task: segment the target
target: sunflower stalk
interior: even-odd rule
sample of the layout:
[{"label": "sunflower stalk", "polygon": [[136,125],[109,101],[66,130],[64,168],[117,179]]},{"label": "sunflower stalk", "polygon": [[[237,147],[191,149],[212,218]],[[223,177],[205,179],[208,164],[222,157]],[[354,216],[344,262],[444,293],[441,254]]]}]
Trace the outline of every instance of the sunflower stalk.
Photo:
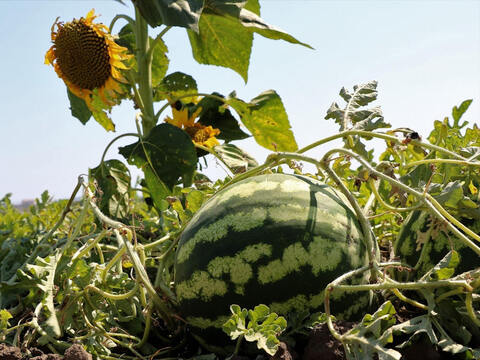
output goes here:
[{"label": "sunflower stalk", "polygon": [[139,79],[138,84],[139,88],[138,89],[141,100],[143,104],[142,127],[144,136],[148,135],[148,134],[155,125],[155,116],[153,102],[152,75],[152,60],[149,54],[150,45],[148,33],[148,25],[147,23],[140,13],[138,8],[135,5],[135,33],[137,50],[136,55]]}]

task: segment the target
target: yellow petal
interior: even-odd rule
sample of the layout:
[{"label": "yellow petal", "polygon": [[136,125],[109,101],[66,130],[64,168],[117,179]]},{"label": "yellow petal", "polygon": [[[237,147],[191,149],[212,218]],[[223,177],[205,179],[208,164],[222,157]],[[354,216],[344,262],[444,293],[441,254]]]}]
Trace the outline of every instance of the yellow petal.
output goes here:
[{"label": "yellow petal", "polygon": [[212,148],[215,146],[219,145],[219,144],[218,140],[214,137],[210,137],[208,140],[204,141],[202,145],[207,147]]},{"label": "yellow petal", "polygon": [[53,45],[47,52],[45,56],[45,61],[44,63],[48,65],[53,64],[53,63],[56,58],[54,50],[54,49]]}]

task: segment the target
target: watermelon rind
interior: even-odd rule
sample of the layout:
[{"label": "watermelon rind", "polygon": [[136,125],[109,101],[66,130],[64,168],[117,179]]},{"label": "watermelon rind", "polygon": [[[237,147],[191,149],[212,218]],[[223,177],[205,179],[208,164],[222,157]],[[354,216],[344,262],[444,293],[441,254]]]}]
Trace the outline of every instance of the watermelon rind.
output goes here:
[{"label": "watermelon rind", "polygon": [[[459,274],[480,267],[480,257],[475,252],[462,242],[447,228],[446,223],[436,217],[426,210],[415,210],[408,215],[401,227],[394,244],[394,254],[399,257],[401,261],[411,266],[415,271],[409,271],[409,277],[414,278],[418,278],[430,270],[451,250],[456,250],[461,260],[455,270],[455,274]],[[480,235],[480,220],[461,218],[460,221],[471,230]]]},{"label": "watermelon rind", "polygon": [[[312,178],[300,175],[268,174],[246,179],[221,190],[196,213],[184,230],[178,244],[175,265],[175,288],[180,314],[201,338],[208,338],[210,333],[218,341],[218,330],[230,315],[229,306],[233,304],[252,309],[260,303],[268,305],[271,311],[281,315],[287,315],[292,312],[308,310],[312,312],[322,310],[326,285],[344,273],[369,264],[361,228],[355,214],[345,197],[337,190]],[[334,292],[332,296],[332,310],[337,318],[350,319],[359,318],[368,306],[370,297],[368,293],[347,294]],[[357,277],[356,282],[363,280]]]}]

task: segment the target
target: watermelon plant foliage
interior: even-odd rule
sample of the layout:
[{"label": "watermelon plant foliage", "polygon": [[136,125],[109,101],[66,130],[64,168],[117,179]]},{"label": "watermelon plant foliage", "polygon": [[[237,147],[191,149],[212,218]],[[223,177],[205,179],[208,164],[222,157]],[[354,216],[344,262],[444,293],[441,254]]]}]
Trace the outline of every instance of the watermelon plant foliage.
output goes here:
[{"label": "watermelon plant foliage", "polygon": [[[69,200],[53,201],[47,191],[25,210],[12,205],[9,193],[0,199],[0,341],[24,347],[33,344],[62,352],[73,342],[82,344],[96,359],[136,359],[184,357],[214,360],[216,344],[191,335],[193,327],[222,327],[237,342],[229,347],[236,355],[249,350],[253,341],[261,352],[273,355],[281,342],[294,343],[316,326],[327,326],[334,338],[343,344],[348,359],[399,359],[405,349],[422,339],[442,351],[462,359],[480,358],[480,309],[478,304],[480,239],[480,127],[462,120],[472,101],[468,99],[453,108],[451,116],[434,122],[430,135],[386,122],[380,107],[371,105],[377,98],[377,83],[373,81],[340,90],[341,103],[332,103],[324,118],[339,125],[339,131],[299,149],[282,100],[274,90],[266,90],[248,102],[237,97],[234,91],[226,96],[216,92],[202,93],[194,77],[183,72],[168,72],[170,63],[163,37],[172,27],[182,27],[187,31],[194,58],[201,63],[231,68],[247,81],[253,34],[307,46],[261,18],[259,1],[175,0],[137,0],[120,2],[134,7],[134,15],[121,14],[113,19],[109,30],[126,20],[115,41],[132,53],[120,70],[126,82],[120,85],[125,92],[106,104],[98,90],[92,91],[90,105],[67,90],[71,114],[84,124],[92,117],[108,132],[115,129],[110,110],[124,99],[131,100],[136,112],[136,132],[117,135],[106,147],[99,164],[93,164],[87,176],[80,176]],[[311,283],[319,295],[314,300],[321,313],[310,314],[309,307],[280,316],[271,309],[249,297],[250,310],[231,303],[216,321],[201,313],[194,322],[183,316],[175,262],[180,257],[179,242],[187,227],[194,228],[201,212],[225,192],[250,181],[255,175],[292,174],[308,181],[327,185],[343,196],[339,204],[348,208],[356,218],[366,261],[335,275],[327,284]],[[372,308],[343,335],[335,329],[340,301],[353,301],[363,298],[373,299]],[[228,260],[217,272],[223,280],[231,267],[245,267],[246,262],[259,260],[256,252],[230,253],[224,242],[222,250]],[[261,164],[234,142],[249,137],[272,152]],[[185,285],[182,291],[197,305],[213,307],[221,295],[212,296],[212,306],[203,299],[214,286],[204,288],[197,294]],[[317,159],[308,155],[309,150],[341,138],[344,146],[330,149]],[[201,170],[215,161],[224,168],[225,178],[212,181]],[[130,144],[118,149],[125,160],[108,159],[108,151],[120,138],[135,138]],[[252,226],[224,220],[221,235],[228,239],[239,228]],[[304,275],[317,263],[310,257],[309,262],[289,269],[293,280],[301,267]],[[264,250],[259,268],[273,258],[262,240],[254,248]],[[285,245],[275,256],[287,265],[292,263]],[[128,165],[137,167],[143,173],[133,186]],[[368,144],[372,138],[384,140],[384,149],[379,153]],[[288,222],[300,213],[292,210],[278,217],[279,222]],[[268,275],[288,282],[284,266]],[[200,234],[215,233],[210,219]],[[313,164],[316,171],[308,173],[302,169],[305,163]],[[159,28],[157,37],[149,36],[150,26]],[[427,219],[414,229],[416,219]]]}]

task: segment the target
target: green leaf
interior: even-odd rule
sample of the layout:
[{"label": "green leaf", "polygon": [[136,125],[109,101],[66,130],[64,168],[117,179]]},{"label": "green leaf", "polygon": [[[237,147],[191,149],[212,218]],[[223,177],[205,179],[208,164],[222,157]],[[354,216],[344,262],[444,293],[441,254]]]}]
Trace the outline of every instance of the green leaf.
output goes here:
[{"label": "green leaf", "polygon": [[62,255],[61,250],[57,249],[54,254],[49,255],[45,259],[37,257],[34,264],[27,264],[26,267],[33,278],[40,279],[40,281],[36,286],[43,292],[44,296],[42,302],[47,310],[45,314],[46,319],[43,326],[47,334],[57,338],[61,336],[61,328],[57,317],[54,303],[55,291],[55,285],[54,281],[57,264]]},{"label": "green leaf", "polygon": [[260,8],[258,0],[240,1],[229,1],[211,0],[205,3],[205,7],[199,22],[198,32],[188,31],[190,41],[195,60],[199,63],[227,67],[237,72],[247,83],[248,77],[248,70],[254,32],[271,39],[281,39],[293,43],[311,47],[302,43],[290,35],[266,23],[259,15]]},{"label": "green leaf", "polygon": [[439,195],[435,197],[438,202],[443,205],[452,208],[457,208],[460,201],[464,198],[463,187],[463,183],[457,179],[456,181],[446,184]]},{"label": "green leaf", "polygon": [[[250,136],[241,130],[238,121],[234,118],[229,109],[225,108],[225,102],[206,96],[197,104],[197,108],[201,106],[202,110],[199,116],[199,122],[206,126],[211,126],[220,130],[220,134],[216,137],[227,142],[244,139]],[[223,97],[223,96],[217,93],[213,93],[212,95]]]},{"label": "green leaf", "polygon": [[219,156],[228,166],[234,174],[242,173],[254,167],[258,166],[257,161],[247,153],[233,144],[224,144],[214,147],[215,151]]},{"label": "green leaf", "polygon": [[259,16],[254,12],[243,8],[240,12],[239,17],[241,24],[249,30],[259,34],[267,38],[275,40],[283,40],[294,44],[298,44],[304,46],[308,48],[313,49],[310,45],[301,42],[289,34],[280,29],[273,26],[267,23]]},{"label": "green leaf", "polygon": [[70,108],[72,116],[76,117],[81,123],[85,125],[88,121],[92,115],[92,113],[88,108],[84,100],[79,98],[75,95],[67,88],[67,93],[70,103]]},{"label": "green leaf", "polygon": [[393,341],[392,332],[392,326],[397,322],[395,317],[396,311],[390,301],[385,301],[374,314],[366,314],[361,321],[345,334],[345,339],[344,343],[348,359],[370,359],[374,358],[374,354],[378,355],[379,359],[390,360],[398,360],[402,357],[398,351],[383,347]]},{"label": "green leaf", "polygon": [[190,211],[192,214],[199,210],[201,206],[205,200],[205,196],[204,192],[197,190],[191,190],[186,196],[186,209]]},{"label": "green leaf", "polygon": [[143,170],[148,168],[170,189],[177,184],[180,178],[183,178],[184,182],[193,177],[193,173],[196,167],[197,159],[195,148],[192,141],[186,132],[170,124],[164,123],[154,127],[146,137],[132,144],[119,148],[119,153],[126,158],[129,163]]},{"label": "green leaf", "polygon": [[244,28],[237,18],[220,16],[216,14],[204,13],[201,17],[199,23],[199,32],[189,30],[188,35],[192,49],[193,57],[199,64],[214,65],[230,68],[236,72],[247,82],[248,78],[248,70],[253,39],[253,34]]},{"label": "green leaf", "polygon": [[[166,54],[168,51],[168,49],[163,40],[164,39],[159,39],[154,43],[156,44],[153,51],[152,66],[152,87],[156,87],[164,78],[169,66],[169,60]],[[154,41],[154,38],[149,38],[150,44],[151,46]]]},{"label": "green leaf", "polygon": [[133,0],[134,3],[138,8],[140,12],[150,26],[155,27],[163,24],[169,26],[177,26],[198,31],[198,23],[203,7],[204,0]]},{"label": "green leaf", "polygon": [[463,101],[459,107],[455,106],[453,107],[452,111],[452,115],[454,122],[454,127],[458,126],[462,127],[467,124],[465,123],[459,126],[459,121],[460,119],[467,110],[471,104],[473,100],[471,99]]},{"label": "green leaf", "polygon": [[232,315],[223,325],[223,330],[234,340],[243,334],[245,341],[257,342],[257,348],[262,349],[270,355],[274,355],[278,348],[279,341],[277,337],[286,329],[287,325],[285,318],[279,316],[275,313],[271,313],[269,307],[261,303],[252,310],[242,309],[237,305],[231,305],[230,308]]},{"label": "green leaf", "polygon": [[371,109],[359,109],[376,100],[378,94],[376,89],[377,85],[377,81],[372,81],[365,84],[357,85],[353,86],[353,93],[344,88],[341,89],[340,94],[347,104],[342,110],[337,103],[333,103],[327,112],[325,119],[334,119],[340,126],[340,131],[351,130],[350,129],[371,131],[380,128],[386,128],[391,126],[385,122],[380,107],[376,107]]},{"label": "green leaf", "polygon": [[[149,43],[151,47],[155,42],[155,46],[153,50],[152,65],[152,86],[156,87],[161,81],[164,78],[169,66],[169,60],[167,56],[168,49],[161,37],[155,41],[153,38],[149,37]],[[126,24],[120,31],[118,35],[118,39],[115,40],[118,45],[125,47],[129,50],[129,52],[134,54],[136,51],[136,41],[132,26],[130,24]],[[136,59],[133,57],[130,61],[130,65],[133,69],[137,69]]]},{"label": "green leaf", "polygon": [[[341,88],[340,95],[347,104],[343,109],[335,102],[330,106],[324,120],[333,119],[339,126],[339,131],[353,130],[372,131],[381,128],[387,128],[392,125],[385,123],[380,107],[376,107],[368,109],[361,108],[377,99],[377,81],[371,81],[365,84],[357,85],[353,86],[353,93],[344,88]],[[358,154],[367,159],[371,160],[374,156],[366,148],[362,137],[358,136],[349,136],[344,139],[345,147],[353,150]],[[368,139],[370,137],[363,137]]]},{"label": "green leaf", "polygon": [[129,53],[133,54],[136,52],[135,45],[136,42],[135,37],[132,26],[128,23],[122,27],[118,34],[118,38],[114,41],[119,45],[125,47],[128,49]]},{"label": "green leaf", "polygon": [[400,324],[392,326],[392,332],[395,334],[401,333],[410,335],[409,338],[396,347],[401,349],[407,347],[414,341],[416,337],[422,334],[426,335],[431,343],[435,345],[438,341],[437,337],[432,326],[432,323],[428,315],[423,315],[408,320]]},{"label": "green leaf", "polygon": [[273,89],[262,93],[253,99],[248,104],[237,98],[230,98],[226,102],[233,107],[240,116],[242,122],[252,134],[258,144],[270,150],[277,151],[296,151],[298,147],[291,129],[287,114],[280,97]]},{"label": "green leaf", "polygon": [[[154,92],[154,100],[157,101],[168,99],[170,100],[174,100],[181,97],[185,95],[194,94],[198,92],[197,88],[197,84],[195,80],[191,75],[185,74],[181,72],[174,72],[164,77],[159,84],[155,87]],[[194,96],[190,97],[182,98],[182,102],[188,103],[193,101]]]},{"label": "green leaf", "polygon": [[442,280],[450,278],[455,272],[455,270],[458,265],[460,261],[459,255],[456,250],[451,250],[445,255],[439,263],[435,265],[433,269],[432,269],[422,276],[421,280],[427,279]]},{"label": "green leaf", "polygon": [[170,189],[166,185],[156,174],[151,167],[146,166],[143,170],[145,178],[145,182],[151,198],[156,209],[160,212],[166,210],[168,207],[168,203],[165,198],[171,194]]},{"label": "green leaf", "polygon": [[118,219],[127,217],[129,213],[130,189],[131,178],[127,167],[120,160],[110,160],[105,161],[95,168],[89,170],[89,177],[96,181],[97,197],[100,199],[99,204],[100,209],[104,214]]},{"label": "green leaf", "polygon": [[13,317],[10,313],[10,312],[5,309],[1,309],[0,312],[0,331],[2,331],[8,328],[9,324],[9,319],[13,318]]}]

